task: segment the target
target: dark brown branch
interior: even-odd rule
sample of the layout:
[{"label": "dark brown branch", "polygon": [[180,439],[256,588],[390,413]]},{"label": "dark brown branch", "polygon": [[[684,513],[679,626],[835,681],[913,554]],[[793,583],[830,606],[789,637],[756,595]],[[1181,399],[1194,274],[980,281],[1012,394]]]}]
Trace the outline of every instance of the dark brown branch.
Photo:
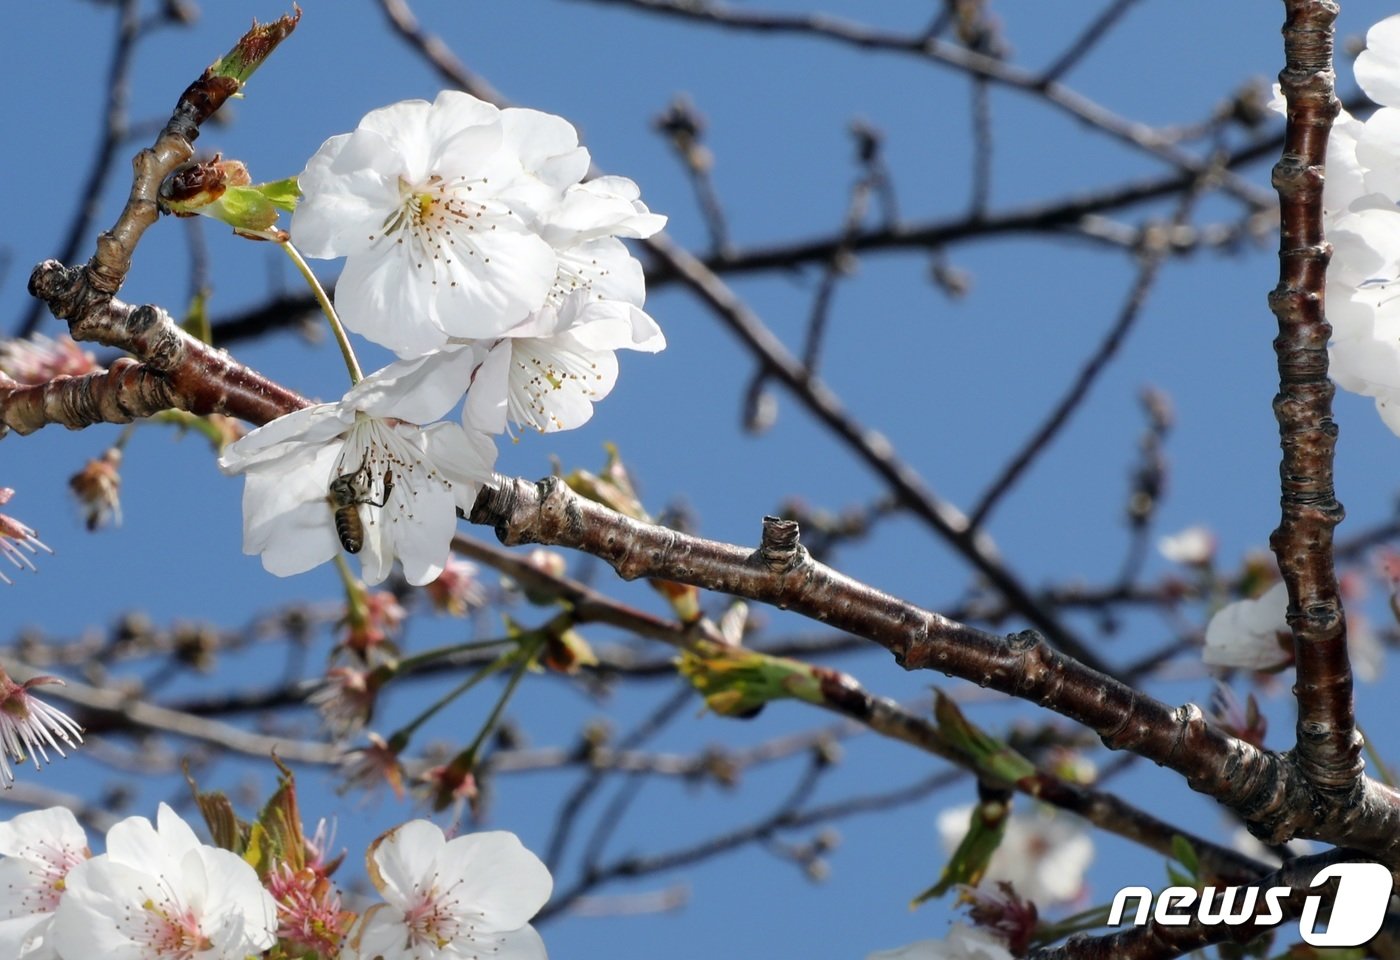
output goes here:
[{"label": "dark brown branch", "polygon": [[[1043,772],[1033,777],[1004,785],[1081,815],[1097,826],[1170,856],[1173,836],[1182,835],[1192,843],[1213,874],[1241,878],[1256,875],[1261,865],[1137,809],[1110,794],[1083,788]],[[460,536],[453,541],[455,551],[491,564],[535,589],[547,591],[575,604],[575,612],[587,611],[590,619],[614,624],[683,649],[694,649],[697,643],[718,643],[704,620],[693,627],[682,627],[625,607],[569,579],[548,574],[495,547]],[[886,699],[872,696],[847,675],[817,667],[824,678],[820,706],[880,734],[973,770],[975,761],[948,743],[935,725]],[[820,566],[811,562],[799,541],[796,523],[775,521],[766,526],[769,533],[758,553],[743,556],[743,564],[760,578],[779,582],[801,574],[793,571]],[[708,542],[623,518],[596,504],[579,499],[560,483],[554,486],[588,512],[611,517],[633,528],[642,528],[734,554],[740,549]],[[654,557],[656,547],[650,538],[619,549],[630,555]],[[830,602],[839,609],[850,609],[850,597],[832,593]],[[501,479],[503,491],[528,487],[524,482]],[[677,568],[683,575],[669,578],[687,583],[688,561]],[[996,644],[1005,644],[1000,638],[969,631]],[[614,531],[625,545],[631,532]],[[477,502],[478,511],[491,497],[484,493]],[[771,598],[740,592],[742,596],[774,602]],[[839,617],[819,616],[835,625]],[[940,662],[937,669],[958,672]],[[875,592],[856,584],[870,598]],[[655,562],[670,565],[670,559],[655,558]],[[807,612],[802,606],[793,603],[792,610]],[[917,612],[949,624],[937,615]],[[618,570],[625,578],[632,579],[630,571]],[[473,511],[473,521],[485,523]],[[524,534],[528,539],[539,529]]]},{"label": "dark brown branch", "polygon": [[809,375],[782,344],[715,274],[661,233],[646,242],[651,250],[668,260],[681,273],[687,285],[711,307],[720,318],[819,421],[823,423],[886,482],[913,514],[926,522],[1003,595],[1011,607],[1061,649],[1071,652],[1078,660],[1106,673],[1107,665],[1056,619],[1000,560],[995,547],[983,533],[969,526],[964,515],[928,488],[921,477],[899,457],[885,437],[856,423],[825,384]]},{"label": "dark brown branch", "polygon": [[1215,798],[1248,820],[1257,835],[1276,841],[1301,836],[1357,846],[1389,861],[1400,856],[1400,795],[1364,777],[1352,797],[1316,793],[1287,756],[1266,752],[1210,726],[1193,703],[1174,709],[1053,650],[1031,631],[1006,638],[984,633],[866,586],[811,560],[800,546],[780,543],[776,537],[795,525],[771,521],[765,524],[764,546],[755,552],[632,520],[576,495],[556,477],[533,484],[503,478],[479,495],[470,520],[492,526],[505,544],[544,543],[579,549],[605,559],[624,579],[663,578],[762,602],[808,616],[886,647],[905,668],[937,670],[1040,704],[1096,731],[1108,748],[1129,750],[1182,774],[1192,788]]},{"label": "dark brown branch", "polygon": [[1352,677],[1347,650],[1345,620],[1334,567],[1333,531],[1344,515],[1335,495],[1333,464],[1338,428],[1332,418],[1333,385],[1328,376],[1327,344],[1332,332],[1323,312],[1325,273],[1331,250],[1323,235],[1322,208],[1325,152],[1330,128],[1338,110],[1332,66],[1332,31],[1337,8],[1333,0],[1289,0],[1284,35],[1287,64],[1279,78],[1289,106],[1285,150],[1273,173],[1281,204],[1280,281],[1269,297],[1280,331],[1274,342],[1281,386],[1274,402],[1283,453],[1280,469],[1282,518],[1270,541],[1289,591],[1289,618],[1296,649],[1297,755],[1300,772],[1319,789],[1344,797],[1355,789],[1363,770],[1362,739],[1355,726]]}]

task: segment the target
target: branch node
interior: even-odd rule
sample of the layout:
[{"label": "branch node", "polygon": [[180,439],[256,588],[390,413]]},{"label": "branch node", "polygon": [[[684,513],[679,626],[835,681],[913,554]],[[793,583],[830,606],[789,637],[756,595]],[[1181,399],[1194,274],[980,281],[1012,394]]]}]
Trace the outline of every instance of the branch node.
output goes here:
[{"label": "branch node", "polygon": [[801,565],[806,560],[806,550],[800,543],[800,528],[797,521],[770,516],[765,516],[763,520],[763,529],[761,542],[757,556],[763,565],[775,573],[786,573]]}]

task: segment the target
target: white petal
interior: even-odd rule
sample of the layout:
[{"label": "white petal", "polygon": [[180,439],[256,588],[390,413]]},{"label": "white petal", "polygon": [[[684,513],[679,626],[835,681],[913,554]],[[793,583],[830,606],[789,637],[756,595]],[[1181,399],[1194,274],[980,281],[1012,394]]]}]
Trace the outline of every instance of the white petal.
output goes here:
[{"label": "white petal", "polygon": [[1400,343],[1391,338],[1358,337],[1335,342],[1330,349],[1332,364],[1330,372],[1337,383],[1354,392],[1373,397],[1394,395],[1400,388]]},{"label": "white petal", "polygon": [[344,400],[346,405],[374,416],[395,418],[417,424],[429,423],[446,415],[462,397],[480,360],[477,349],[473,345],[452,344],[414,359],[398,361],[366,377],[347,394]]},{"label": "white petal", "polygon": [[498,336],[542,305],[554,281],[558,261],[553,249],[543,239],[521,226],[499,222],[496,229],[460,246],[475,251],[465,256],[460,253],[449,266],[455,286],[439,284],[436,289],[436,318],[447,335],[462,338],[489,338]]},{"label": "white petal", "polygon": [[87,844],[86,832],[68,807],[56,807],[20,813],[8,821],[0,822],[0,855],[38,860],[47,852],[55,848],[80,852]]},{"label": "white petal", "polygon": [[635,183],[622,177],[604,177],[570,187],[565,193],[560,204],[548,211],[541,231],[551,243],[561,248],[602,236],[648,237],[660,231],[666,222],[666,217],[651,213],[639,199],[639,191]]},{"label": "white petal", "polygon": [[291,446],[321,444],[344,432],[347,426],[335,404],[317,404],[290,413],[254,430],[225,448],[219,460],[220,470],[231,475],[242,472],[253,466],[279,459],[292,453]]},{"label": "white petal", "polygon": [[[1328,229],[1328,238],[1334,245],[1333,265],[1329,267],[1329,282],[1355,288],[1368,281],[1394,279],[1400,271],[1400,211],[1393,209],[1366,209],[1340,216]],[[1400,111],[1395,112],[1400,120]]]},{"label": "white petal", "polygon": [[588,153],[578,146],[577,132],[569,122],[556,115],[525,108],[509,108],[500,112],[505,136],[503,146],[517,155],[524,170],[538,177],[547,184],[560,190],[579,181],[589,168]]},{"label": "white petal", "polygon": [[593,403],[607,396],[616,384],[618,368],[615,352],[605,350],[590,350],[582,346],[570,332],[546,340],[528,339],[507,341],[512,345],[512,352],[508,400],[511,420],[518,424],[549,432],[576,428],[589,420],[593,412]]},{"label": "white petal", "polygon": [[58,955],[53,945],[52,928],[53,914],[29,914],[0,921],[0,956],[17,960],[57,960]]},{"label": "white petal", "polygon": [[1378,110],[1366,121],[1355,146],[1356,160],[1367,169],[1364,175],[1364,184],[1367,191],[1381,193],[1390,198],[1400,197],[1400,173],[1396,172],[1400,165],[1400,108],[1383,108]]},{"label": "white petal", "polygon": [[390,172],[410,182],[418,182],[428,174],[431,148],[428,124],[431,105],[421,100],[406,100],[369,112],[361,121],[355,133],[372,132],[393,148],[396,159]]},{"label": "white petal", "polygon": [[447,841],[441,829],[431,822],[423,819],[416,819],[393,829],[374,842],[370,854],[370,878],[382,896],[392,905],[401,909],[410,906],[415,887],[431,876],[438,855],[446,845]]},{"label": "white petal", "polygon": [[443,876],[452,878],[454,896],[482,915],[481,928],[490,931],[506,931],[520,928],[530,920],[548,900],[554,884],[548,870],[537,856],[523,846],[514,834],[503,831],[491,831],[462,836],[449,841],[437,858],[437,868]]},{"label": "white petal", "polygon": [[632,323],[632,338],[631,349],[644,352],[654,353],[665,349],[666,343],[665,337],[658,324],[649,315],[639,308],[633,306],[630,311],[630,316]]},{"label": "white petal", "polygon": [[1367,33],[1367,46],[1357,58],[1354,68],[1357,82],[1371,99],[1386,106],[1400,106],[1400,16],[1392,16],[1372,26]]},{"label": "white petal", "polygon": [[497,454],[496,447],[490,437],[479,431],[443,422],[424,429],[423,436],[427,453],[440,472],[451,484],[455,504],[465,512],[469,512],[482,485],[490,482],[493,478],[492,470]]},{"label": "white petal", "polygon": [[203,912],[206,931],[217,936],[216,943],[223,944],[225,955],[244,956],[250,948],[260,951],[270,949],[276,942],[277,904],[261,884],[254,869],[241,857],[227,850],[204,846],[196,852],[202,861],[203,873],[212,895]]},{"label": "white petal", "polygon": [[327,501],[329,477],[340,452],[339,444],[316,449],[291,471],[269,467],[248,473],[243,500],[245,520],[244,553],[261,555],[264,569],[278,576],[289,576],[306,571],[333,558],[339,550],[339,542],[334,529],[332,511]]},{"label": "white petal", "polygon": [[[450,543],[456,528],[455,500],[452,493],[441,479],[417,484],[402,494],[411,504],[386,517],[381,513],[381,522],[386,523],[393,549],[403,567],[405,579],[412,585],[420,586],[435,580],[442,573],[450,553]],[[443,424],[450,429],[459,429],[451,424]],[[394,497],[401,496],[396,485]]]},{"label": "white petal", "polygon": [[399,182],[404,162],[394,145],[370,131],[330,138],[326,141],[297,179],[302,195],[292,216],[291,234],[298,248],[305,256],[324,259],[355,254],[370,247],[401,202]]},{"label": "white petal", "polygon": [[1375,402],[1377,411],[1385,425],[1394,433],[1400,437],[1400,393],[1377,396]]},{"label": "white petal", "polygon": [[463,412],[463,423],[467,428],[492,433],[500,433],[505,430],[507,423],[510,365],[512,348],[508,340],[492,348],[486,355],[477,369],[466,397]]},{"label": "white petal", "polygon": [[436,319],[434,280],[440,282],[448,275],[445,267],[429,258],[425,261],[414,255],[409,243],[400,244],[386,237],[374,249],[349,258],[336,285],[335,303],[342,321],[347,328],[404,356],[420,355],[442,345],[446,338]]},{"label": "white petal", "polygon": [[559,254],[560,266],[556,295],[565,295],[581,289],[592,299],[620,301],[640,306],[645,302],[645,280],[641,264],[618,238],[609,236],[594,239],[561,250]]},{"label": "white petal", "polygon": [[144,960],[142,949],[124,934],[114,919],[139,908],[140,900],[132,904],[132,895],[153,879],[141,870],[111,860],[109,856],[99,856],[80,865],[69,873],[64,896],[55,914],[52,929],[54,946],[62,957],[101,958],[105,960]]},{"label": "white petal", "polygon": [[486,935],[493,942],[491,956],[495,960],[547,960],[547,953],[542,939],[535,929],[527,924],[519,929]]}]

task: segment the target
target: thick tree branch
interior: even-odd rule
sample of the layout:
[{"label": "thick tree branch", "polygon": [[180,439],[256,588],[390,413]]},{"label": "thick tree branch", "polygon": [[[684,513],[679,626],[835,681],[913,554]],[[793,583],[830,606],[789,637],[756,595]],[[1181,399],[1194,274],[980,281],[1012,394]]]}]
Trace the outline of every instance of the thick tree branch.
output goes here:
[{"label": "thick tree branch", "polygon": [[1281,436],[1282,519],[1270,540],[1289,592],[1289,622],[1293,629],[1296,653],[1297,755],[1299,771],[1319,789],[1344,796],[1354,789],[1363,771],[1362,738],[1355,726],[1351,669],[1348,658],[1345,620],[1333,562],[1333,530],[1343,517],[1342,505],[1335,499],[1333,461],[1338,430],[1330,409],[1335,388],[1328,376],[1327,344],[1332,331],[1324,316],[1325,271],[1332,250],[1323,237],[1322,209],[1325,154],[1329,131],[1339,106],[1333,90],[1332,31],[1337,8],[1333,0],[1288,0],[1284,33],[1287,64],[1279,78],[1289,106],[1285,150],[1273,173],[1281,204],[1280,283],[1269,296],[1280,330],[1275,342],[1281,387],[1273,403]]},{"label": "thick tree branch", "polygon": [[1095,730],[1110,749],[1126,749],[1182,774],[1193,789],[1213,797],[1245,818],[1259,836],[1277,842],[1300,836],[1360,847],[1380,858],[1400,861],[1400,794],[1369,779],[1361,779],[1354,796],[1319,795],[1299,773],[1289,756],[1266,752],[1210,726],[1197,706],[1170,707],[1051,648],[1032,631],[1005,638],[981,632],[866,586],[812,560],[798,543],[795,523],[768,519],[759,551],[703,539],[630,519],[578,496],[555,477],[534,485],[501,477],[496,487],[482,490],[470,515],[473,522],[491,526],[506,544],[541,542],[583,550],[607,561],[624,579],[663,578],[786,608],[882,645],[907,669],[939,670],[1034,702]]}]

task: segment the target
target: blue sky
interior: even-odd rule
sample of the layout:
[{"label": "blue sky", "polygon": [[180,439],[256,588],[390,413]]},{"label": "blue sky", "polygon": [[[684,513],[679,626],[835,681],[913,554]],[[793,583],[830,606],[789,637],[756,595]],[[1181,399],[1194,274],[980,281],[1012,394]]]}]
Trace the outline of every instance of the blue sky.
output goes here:
[{"label": "blue sky", "polygon": [[[683,92],[702,112],[733,239],[742,248],[830,233],[839,225],[855,170],[846,126],[857,118],[883,129],[902,216],[911,221],[958,215],[966,206],[970,158],[966,79],[918,60],[879,57],[819,40],[732,35],[584,2],[415,3],[421,21],[515,102],[562,114],[577,125],[601,168],[632,177],[681,243],[706,244],[688,181],[648,122]],[[1169,493],[1157,520],[1162,533],[1205,522],[1217,532],[1224,565],[1264,546],[1278,516],[1273,321],[1264,298],[1278,276],[1273,240],[1170,262],[1135,332],[1062,439],[1001,506],[989,527],[1009,565],[1029,584],[1111,581],[1128,543],[1121,510],[1143,422],[1135,397],[1148,384],[1168,392],[1175,408]],[[973,279],[970,295],[954,302],[927,282],[927,256],[915,251],[866,256],[836,296],[823,375],[859,421],[881,431],[942,496],[967,508],[1060,394],[1113,319],[1133,279],[1129,258],[1061,238],[1015,237],[955,245],[946,256]],[[1,594],[4,640],[33,625],[62,638],[105,629],[122,611],[143,610],[161,624],[201,619],[232,628],[294,599],[334,601],[338,585],[330,568],[280,581],[240,554],[240,482],[220,476],[202,440],[141,428],[126,450],[123,527],[87,535],[66,492],[66,478],[117,435],[112,427],[5,438],[0,483],[19,490],[7,511],[33,525],[57,553]],[[619,387],[581,431],[503,443],[498,470],[527,477],[601,464],[603,442],[617,443],[653,507],[686,504],[704,536],[745,544],[757,540],[760,518],[790,496],[829,510],[868,503],[883,493],[877,480],[781,392],[778,425],[758,438],[737,430],[753,363],[730,335],[680,290],[661,288],[647,302],[670,341],[665,354],[623,356]],[[671,915],[560,919],[545,931],[555,956],[855,955],[942,932],[943,907],[905,908],[942,865],[933,823],[939,806],[972,798],[970,782],[894,813],[842,822],[828,882],[809,885],[791,864],[753,850],[603,893],[689,887],[689,904]],[[101,5],[60,0],[48,16],[28,15],[0,66],[4,232],[0,232],[0,321],[10,330],[26,306],[25,279],[33,263],[57,251],[96,141],[114,12]],[[303,24],[232,109],[233,125],[208,128],[199,145],[245,161],[260,181],[296,174],[325,137],[350,130],[369,108],[438,92],[440,81],[385,30],[378,5],[367,0],[306,0]],[[1067,77],[1070,86],[1119,114],[1157,127],[1197,122],[1248,79],[1270,80],[1281,65],[1279,5],[1160,2],[1136,5],[1108,43]],[[1161,172],[1163,166],[1015,92],[994,89],[994,211]],[[780,801],[798,774],[793,764],[755,773],[735,795],[670,783],[649,786],[617,834],[615,851],[662,849],[746,822]],[[197,27],[159,30],[139,48],[129,113],[136,122],[163,116],[186,83],[248,25],[284,12],[276,5],[206,2]],[[835,558],[841,570],[938,610],[962,597],[969,575],[947,549],[912,519],[897,516]],[[1339,396],[1338,492],[1349,513],[1343,536],[1392,515],[1400,446],[1363,398]],[[670,692],[662,681],[604,704],[548,679],[528,683],[512,713],[537,744],[568,743],[581,721],[610,713],[620,729]],[[274,251],[208,228],[216,319],[297,282]],[[309,396],[337,397],[345,385],[334,347],[284,334],[234,350],[239,358]],[[1019,65],[1043,66],[1081,29],[1098,5],[995,3]],[[864,735],[847,744],[843,770],[818,795],[827,800],[915,781],[935,767],[926,757]],[[166,220],[143,243],[123,296],[179,309],[187,297],[187,231]],[[656,746],[673,751],[749,743],[828,720],[782,704],[752,724],[688,715]],[[491,823],[540,846],[568,777],[532,773],[502,780]],[[811,273],[735,277],[731,284],[796,351],[817,281]],[[414,811],[388,800],[365,808],[335,794],[330,776],[309,772],[304,810],[340,816],[340,838],[352,851]],[[1173,776],[1136,767],[1113,787],[1149,806],[1170,795],[1170,813],[1202,832],[1223,836],[1223,820]],[[1105,842],[1091,877],[1091,900],[1104,902],[1124,882],[1162,883],[1160,860]],[[838,662],[879,693],[925,704],[930,677],[905,675],[878,653]],[[901,30],[922,26],[932,5],[895,0],[881,4],[831,3],[823,9]],[[1118,663],[1171,638],[1163,621],[1130,616],[1101,649]],[[95,798],[121,771],[81,761],[43,771],[38,780]],[[269,668],[256,651],[228,659],[217,677],[180,679],[172,692],[210,691],[233,676],[245,686]],[[1208,698],[1208,678],[1190,669],[1153,691],[1175,702]],[[429,617],[413,626],[410,648],[461,639],[462,625]],[[438,735],[469,737],[492,699],[482,695],[439,725]],[[145,780],[131,809],[145,814],[180,790],[176,776]],[[975,716],[993,729],[1033,711],[982,697]],[[1347,4],[1341,33],[1359,37],[1387,6]],[[648,591],[592,568],[597,585],[637,605],[653,605]],[[249,773],[270,784],[270,767],[226,762],[209,779],[228,787]],[[1359,713],[1371,731],[1383,730],[1395,715],[1364,688]],[[120,164],[101,194],[102,225],[112,221],[126,188]],[[1278,747],[1292,726],[1283,683],[1269,703]],[[774,635],[813,628],[764,610]],[[1234,208],[1218,198],[1203,204],[1203,220],[1228,216]],[[1267,163],[1242,174],[1267,188]]]}]

